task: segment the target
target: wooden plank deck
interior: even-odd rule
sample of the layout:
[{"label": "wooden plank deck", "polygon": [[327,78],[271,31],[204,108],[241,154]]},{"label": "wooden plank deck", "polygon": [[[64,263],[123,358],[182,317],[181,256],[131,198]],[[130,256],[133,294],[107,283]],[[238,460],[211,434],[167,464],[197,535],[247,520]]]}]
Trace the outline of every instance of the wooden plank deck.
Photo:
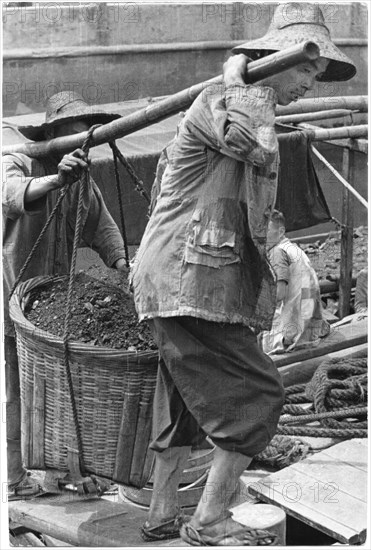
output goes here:
[{"label": "wooden plank deck", "polygon": [[[367,480],[366,461],[367,453],[365,440],[352,440],[333,447],[254,483],[249,491],[260,500],[281,506],[288,514],[342,542],[351,544],[364,541],[366,520],[366,494]],[[104,499],[79,497],[74,493],[70,493],[26,501],[15,501],[8,504],[10,519],[14,522],[74,546],[102,547],[107,546],[125,547],[158,546],[187,546],[179,540],[160,543],[145,543],[141,538],[139,532],[140,525],[146,520],[147,511],[127,502],[114,502]],[[350,348],[367,340],[367,321],[339,327],[329,340],[313,350],[304,350],[273,357],[286,382],[294,376],[291,366],[282,366],[296,362],[294,371],[299,372],[301,355],[306,352],[306,357],[316,357],[318,352],[337,356],[335,349],[349,348],[349,354],[365,347]],[[299,487],[301,492],[299,502],[295,493]],[[338,354],[348,356],[348,350]]]},{"label": "wooden plank deck", "polygon": [[347,324],[337,324],[333,325],[330,334],[321,340],[317,346],[306,349],[299,350],[295,350],[289,353],[272,355],[271,357],[277,367],[282,367],[296,362],[303,361],[347,348],[366,343],[368,340],[368,319],[366,318],[360,321],[344,322]]},{"label": "wooden plank deck", "polygon": [[367,489],[368,485],[367,466],[367,439],[353,439],[338,444],[317,454],[312,455],[306,459],[268,476],[251,486],[249,490],[252,494],[263,501],[280,506],[288,514],[345,544],[359,544],[365,541],[368,521],[367,512]]},{"label": "wooden plank deck", "polygon": [[74,546],[101,547],[125,547],[158,546],[158,543],[149,543],[142,540],[139,533],[140,527],[147,518],[147,511],[128,503],[122,502],[114,502],[101,498],[88,498],[80,497],[72,492],[58,495],[41,497],[33,500],[8,502],[9,518],[16,523]]}]

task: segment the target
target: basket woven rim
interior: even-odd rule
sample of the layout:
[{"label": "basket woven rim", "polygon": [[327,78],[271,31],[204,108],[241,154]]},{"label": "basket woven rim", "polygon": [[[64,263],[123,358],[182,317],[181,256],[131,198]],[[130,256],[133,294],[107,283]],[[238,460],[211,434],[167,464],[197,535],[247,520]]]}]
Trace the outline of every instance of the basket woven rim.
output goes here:
[{"label": "basket woven rim", "polygon": [[[18,332],[32,336],[34,340],[54,345],[60,349],[64,349],[63,339],[51,333],[38,328],[27,319],[23,312],[28,300],[30,291],[37,287],[45,285],[52,282],[57,282],[65,280],[67,276],[38,276],[27,280],[18,284],[9,302],[9,314]],[[159,355],[157,350],[141,351],[131,351],[100,346],[95,346],[69,339],[68,344],[70,351],[87,354],[91,354],[95,356],[102,354],[105,358],[110,357],[114,357],[118,358],[122,356],[129,359],[139,357],[144,358],[148,358]]]}]

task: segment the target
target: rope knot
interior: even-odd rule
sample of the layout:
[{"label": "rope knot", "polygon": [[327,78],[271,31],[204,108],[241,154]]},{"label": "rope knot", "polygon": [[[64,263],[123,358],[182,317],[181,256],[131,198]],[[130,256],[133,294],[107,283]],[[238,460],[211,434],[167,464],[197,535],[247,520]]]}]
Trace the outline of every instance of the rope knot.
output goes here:
[{"label": "rope knot", "polygon": [[93,134],[96,129],[101,126],[103,125],[101,124],[96,124],[92,126],[91,126],[87,132],[87,135],[81,147],[84,152],[84,153],[88,154],[91,144],[93,141]]}]

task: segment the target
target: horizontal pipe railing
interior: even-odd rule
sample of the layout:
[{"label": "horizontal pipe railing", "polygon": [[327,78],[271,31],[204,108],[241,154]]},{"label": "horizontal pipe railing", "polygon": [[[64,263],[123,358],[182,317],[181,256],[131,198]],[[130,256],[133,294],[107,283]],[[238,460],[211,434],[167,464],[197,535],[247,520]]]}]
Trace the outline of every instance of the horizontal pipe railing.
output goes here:
[{"label": "horizontal pipe railing", "polygon": [[[7,61],[21,59],[41,59],[65,57],[71,58],[80,57],[110,55],[150,54],[159,53],[175,53],[185,51],[229,50],[244,43],[240,40],[227,40],[223,41],[199,41],[170,43],[126,44],[103,46],[80,46],[45,48],[16,48],[3,51],[3,60]],[[342,38],[344,39],[334,39],[335,44],[341,47],[367,47],[368,43],[367,39]]]}]

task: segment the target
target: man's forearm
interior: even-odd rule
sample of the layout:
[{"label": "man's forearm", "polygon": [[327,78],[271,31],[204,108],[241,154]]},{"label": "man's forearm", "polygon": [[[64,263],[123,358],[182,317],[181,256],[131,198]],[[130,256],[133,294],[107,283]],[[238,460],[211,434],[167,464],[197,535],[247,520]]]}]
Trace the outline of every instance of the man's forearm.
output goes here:
[{"label": "man's forearm", "polygon": [[29,183],[25,192],[24,197],[24,201],[26,205],[36,200],[41,198],[49,192],[59,187],[58,179],[58,175],[56,174],[54,175],[46,176],[32,179]]},{"label": "man's forearm", "polygon": [[277,304],[280,304],[284,299],[285,301],[287,290],[287,282],[282,280],[279,280],[277,283],[277,291],[276,296]]}]

